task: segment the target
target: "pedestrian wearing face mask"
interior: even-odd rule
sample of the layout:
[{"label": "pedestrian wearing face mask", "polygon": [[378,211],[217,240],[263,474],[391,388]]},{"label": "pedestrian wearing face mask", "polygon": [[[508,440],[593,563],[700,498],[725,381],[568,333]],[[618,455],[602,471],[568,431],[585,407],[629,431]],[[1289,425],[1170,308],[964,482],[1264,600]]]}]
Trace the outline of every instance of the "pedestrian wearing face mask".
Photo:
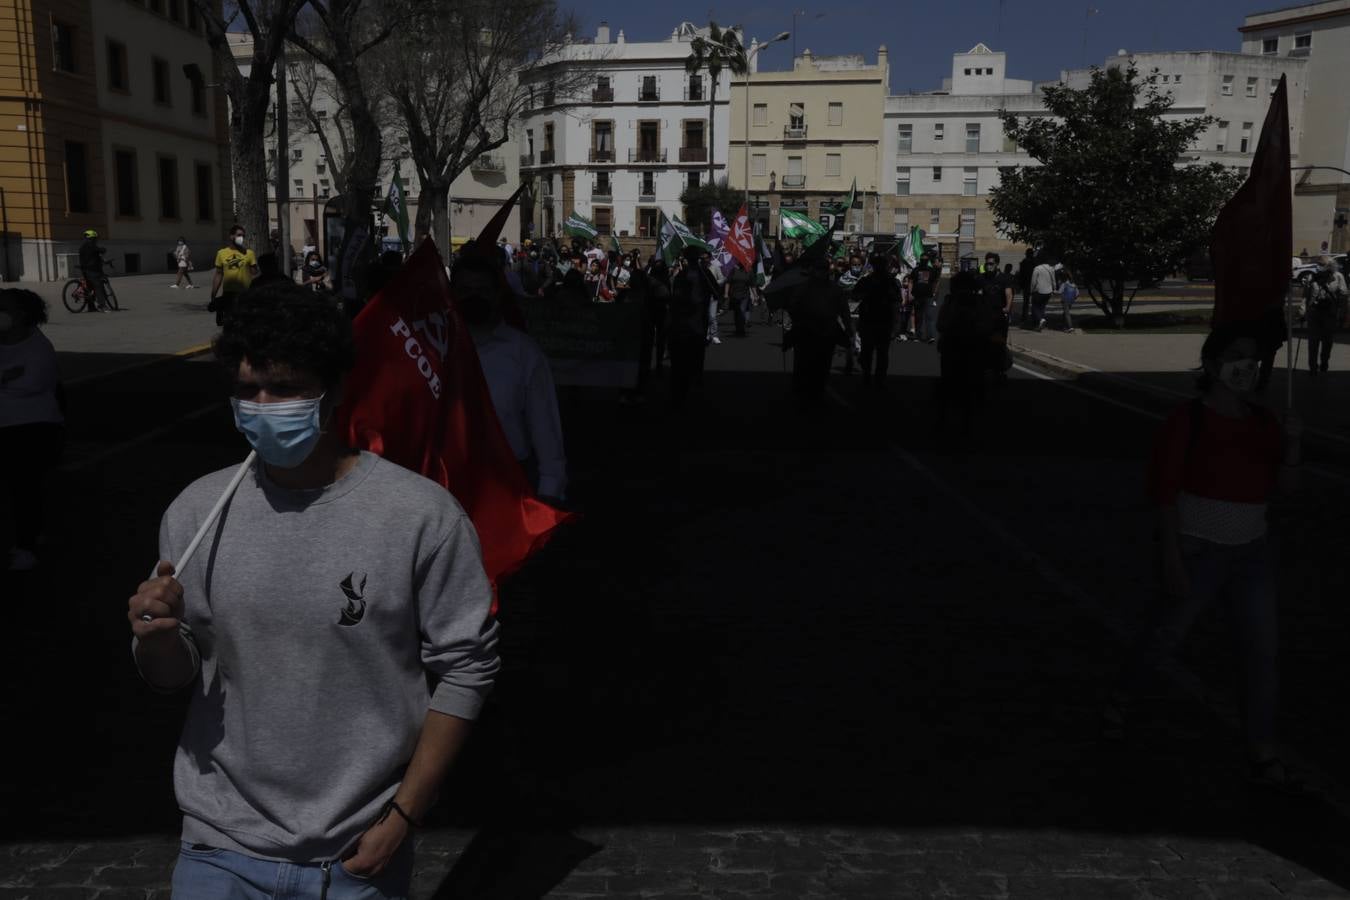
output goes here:
[{"label": "pedestrian wearing face mask", "polygon": [[1246,740],[1251,776],[1255,782],[1281,784],[1291,779],[1275,750],[1278,639],[1275,558],[1267,527],[1267,506],[1277,495],[1296,490],[1301,456],[1301,420],[1290,410],[1281,422],[1271,410],[1251,402],[1258,378],[1261,352],[1255,329],[1223,325],[1208,336],[1202,350],[1201,396],[1181,406],[1169,417],[1158,435],[1149,471],[1149,491],[1158,511],[1157,535],[1163,600],[1150,625],[1145,629],[1106,712],[1108,730],[1124,726],[1130,700],[1144,691],[1153,673],[1176,652],[1201,614],[1216,604],[1232,612],[1242,669]]},{"label": "pedestrian wearing face mask", "polygon": [[302,285],[312,291],[327,291],[327,278],[328,272],[317,250],[311,250],[307,253],[302,272]]},{"label": "pedestrian wearing face mask", "polygon": [[229,243],[216,253],[210,303],[207,309],[216,313],[216,323],[222,326],[231,313],[236,298],[250,287],[254,278],[259,274],[258,262],[254,252],[246,247],[246,233],[243,227],[237,224],[231,228]]},{"label": "pedestrian wearing face mask", "polygon": [[176,289],[184,286],[182,282],[186,281],[185,287],[190,289],[195,287],[191,277],[191,250],[184,237],[180,237],[177,242],[174,254],[176,262],[177,276],[175,283],[170,286]]},{"label": "pedestrian wearing face mask", "polygon": [[259,456],[181,573],[173,567],[234,474],[233,468],[200,478],[173,501],[161,522],[158,575],[143,583],[128,603],[135,661],[144,680],[159,690],[188,692],[190,702],[174,765],[175,794],[183,814],[182,843],[172,881],[174,898],[243,897],[285,880],[287,896],[314,898],[406,898],[413,866],[413,829],[431,809],[499,668],[490,589],[473,525],[453,497],[432,481],[349,445],[331,423],[355,355],[350,324],[337,304],[297,285],[280,282],[242,293],[214,346],[231,378],[235,421]]},{"label": "pedestrian wearing face mask", "polygon": [[0,509],[13,512],[9,528],[0,520],[0,534],[13,533],[13,548],[0,544],[0,565],[6,565],[10,571],[29,571],[37,565],[37,546],[42,527],[44,476],[58,463],[64,441],[64,424],[56,352],[39,326],[47,322],[46,302],[30,290],[0,289]]}]

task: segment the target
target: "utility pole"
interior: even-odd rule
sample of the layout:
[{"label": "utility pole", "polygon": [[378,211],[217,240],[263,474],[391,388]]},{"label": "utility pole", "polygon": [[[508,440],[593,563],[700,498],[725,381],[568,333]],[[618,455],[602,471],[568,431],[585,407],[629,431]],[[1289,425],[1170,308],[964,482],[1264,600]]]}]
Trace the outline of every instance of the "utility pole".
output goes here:
[{"label": "utility pole", "polygon": [[289,113],[286,86],[287,71],[285,45],[283,41],[276,63],[276,129],[278,145],[277,152],[276,192],[279,244],[277,249],[279,265],[288,278],[295,278],[291,266],[289,215],[290,210],[289,141],[288,119]]}]

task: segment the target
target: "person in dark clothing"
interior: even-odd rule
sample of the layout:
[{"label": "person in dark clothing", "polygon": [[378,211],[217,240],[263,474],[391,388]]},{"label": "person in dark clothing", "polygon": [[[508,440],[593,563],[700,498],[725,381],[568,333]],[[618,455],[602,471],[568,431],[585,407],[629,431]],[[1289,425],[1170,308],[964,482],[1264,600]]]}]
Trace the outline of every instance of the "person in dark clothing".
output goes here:
[{"label": "person in dark clothing", "polygon": [[750,308],[752,279],[750,274],[738,263],[727,278],[725,289],[725,295],[733,312],[735,324],[735,336],[742,338],[749,336],[747,322]]},{"label": "person in dark clothing", "polygon": [[1014,278],[1006,271],[1000,271],[1000,255],[990,251],[986,254],[981,279],[981,290],[993,314],[995,330],[993,338],[990,343],[991,367],[998,378],[1006,378],[1003,363],[1007,351],[1006,347],[1010,322],[1014,306]]},{"label": "person in dark clothing", "polygon": [[936,289],[941,276],[941,266],[937,264],[929,253],[925,251],[911,274],[913,286],[913,314],[916,340],[936,343],[937,336],[934,329],[936,316],[933,308],[937,298]]},{"label": "person in dark clothing", "polygon": [[669,267],[659,258],[655,258],[645,271],[634,268],[635,281],[639,276],[643,284],[641,296],[642,310],[641,323],[642,327],[638,379],[638,389],[644,392],[649,385],[653,370],[658,374],[662,371],[666,348],[667,321],[671,296]]},{"label": "person in dark clothing", "polygon": [[84,232],[84,240],[79,249],[79,264],[82,276],[93,290],[86,294],[86,312],[109,312],[109,305],[103,283],[104,273],[104,265],[103,254],[107,251],[97,243],[97,232],[91,228]]},{"label": "person in dark clothing", "polygon": [[972,436],[974,410],[981,397],[985,370],[988,366],[990,342],[997,328],[995,314],[973,272],[960,272],[952,280],[951,289],[940,318],[940,375],[937,417],[940,429],[946,424],[948,412],[953,410],[959,415],[962,437],[967,440]]},{"label": "person in dark clothing", "polygon": [[884,389],[888,368],[890,344],[897,327],[901,299],[900,288],[891,272],[888,259],[883,255],[874,255],[871,260],[871,271],[862,277],[854,288],[853,295],[857,302],[858,327],[861,340],[860,358],[864,385]]},{"label": "person in dark clothing", "polygon": [[851,318],[845,293],[830,279],[830,262],[823,257],[808,263],[807,281],[795,290],[788,307],[793,326],[788,335],[788,342],[793,352],[793,388],[800,401],[814,405],[822,402],[836,346],[853,340]]},{"label": "person in dark clothing", "polygon": [[1025,325],[1029,321],[1031,313],[1031,284],[1032,274],[1036,266],[1036,258],[1034,249],[1028,248],[1017,272],[1017,285],[1022,294],[1021,322]]},{"label": "person in dark clothing", "polygon": [[684,252],[684,267],[674,278],[671,290],[668,331],[671,366],[671,405],[677,409],[683,408],[691,388],[702,380],[707,342],[707,322],[709,306],[715,296],[713,279],[702,261],[702,251],[696,248],[687,248]]}]

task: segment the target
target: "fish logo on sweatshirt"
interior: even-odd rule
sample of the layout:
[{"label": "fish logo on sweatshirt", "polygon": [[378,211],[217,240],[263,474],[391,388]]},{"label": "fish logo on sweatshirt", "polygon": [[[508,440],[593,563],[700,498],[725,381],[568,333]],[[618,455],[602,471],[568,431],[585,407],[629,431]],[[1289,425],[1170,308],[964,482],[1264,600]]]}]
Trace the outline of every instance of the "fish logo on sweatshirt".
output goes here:
[{"label": "fish logo on sweatshirt", "polygon": [[353,626],[358,624],[363,618],[366,608],[366,603],[363,598],[367,580],[367,575],[363,573],[358,587],[353,585],[355,573],[351,572],[339,585],[348,600],[346,607],[341,610],[340,618],[338,624],[342,626]]}]

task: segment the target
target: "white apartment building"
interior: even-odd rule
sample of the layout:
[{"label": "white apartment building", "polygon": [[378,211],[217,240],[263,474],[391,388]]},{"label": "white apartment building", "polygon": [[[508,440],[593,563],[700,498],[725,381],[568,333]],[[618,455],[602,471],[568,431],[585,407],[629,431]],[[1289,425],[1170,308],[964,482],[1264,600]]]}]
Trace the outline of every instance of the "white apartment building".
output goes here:
[{"label": "white apartment building", "polygon": [[[1031,117],[1044,115],[1043,84],[1008,78],[1006,55],[979,44],[968,52],[954,55],[952,74],[938,91],[887,97],[885,120],[882,189],[893,195],[883,201],[883,219],[898,233],[915,224],[937,234],[946,254],[964,257],[994,249],[1006,256],[1017,250],[997,232],[986,198],[1006,168],[1037,164],[1004,135],[1000,111]],[[1217,163],[1241,169],[1248,169],[1273,90],[1281,75],[1288,75],[1294,154],[1298,153],[1306,68],[1305,61],[1297,58],[1266,58],[1210,51],[1130,54],[1124,51],[1103,63],[1103,69],[1134,64],[1142,76],[1175,101],[1167,117],[1182,119],[1210,114],[1219,120],[1199,139],[1191,157],[1178,163]],[[1064,71],[1057,83],[1081,89],[1090,82],[1090,69]]]},{"label": "white apartment building", "polygon": [[[298,50],[290,50],[288,55],[290,119],[288,139],[289,217],[291,242],[295,250],[310,244],[324,251],[323,228],[326,205],[339,194],[333,168],[318,135],[309,128],[296,103],[305,60]],[[519,155],[514,135],[506,144],[478,158],[452,182],[448,202],[452,245],[474,238],[519,185]],[[379,209],[397,168],[407,194],[410,230],[415,232],[420,185],[404,135],[394,124],[383,133],[383,157],[380,180],[371,204]],[[276,182],[277,135],[269,129],[267,185],[270,227],[275,228],[278,221]],[[321,66],[314,70],[325,82],[316,89],[313,104],[317,116],[325,120],[338,107],[336,89]],[[243,73],[247,75],[251,58],[251,35],[234,34],[227,36]],[[516,207],[501,234],[515,242],[520,234],[520,213]],[[397,237],[397,227],[377,213],[375,221],[378,234]],[[341,147],[335,124],[329,127],[330,146]]]},{"label": "white apartment building", "polygon": [[[593,221],[602,234],[654,240],[661,211],[670,217],[683,215],[679,197],[686,186],[706,183],[711,152],[715,179],[726,178],[729,129],[730,73],[724,69],[718,78],[714,116],[709,122],[710,75],[706,72],[691,76],[684,70],[694,37],[708,32],[686,22],[661,41],[629,42],[621,29],[612,41],[609,25],[601,22],[593,40],[571,42],[528,76],[537,87],[537,100],[521,119],[520,162],[524,177],[537,179],[532,225],[535,236],[556,236],[565,218],[575,211]],[[566,97],[557,85],[564,80],[574,85],[579,77],[582,85]]]},{"label": "white apartment building", "polygon": [[1299,160],[1294,165],[1331,167],[1295,172],[1294,231],[1295,251],[1318,252],[1324,241],[1335,251],[1350,249],[1350,233],[1343,221],[1350,218],[1350,176],[1335,169],[1350,170],[1350,92],[1345,88],[1346,70],[1350,62],[1350,0],[1327,0],[1247,15],[1241,28],[1243,54],[1276,62],[1302,62],[1306,67]]}]

